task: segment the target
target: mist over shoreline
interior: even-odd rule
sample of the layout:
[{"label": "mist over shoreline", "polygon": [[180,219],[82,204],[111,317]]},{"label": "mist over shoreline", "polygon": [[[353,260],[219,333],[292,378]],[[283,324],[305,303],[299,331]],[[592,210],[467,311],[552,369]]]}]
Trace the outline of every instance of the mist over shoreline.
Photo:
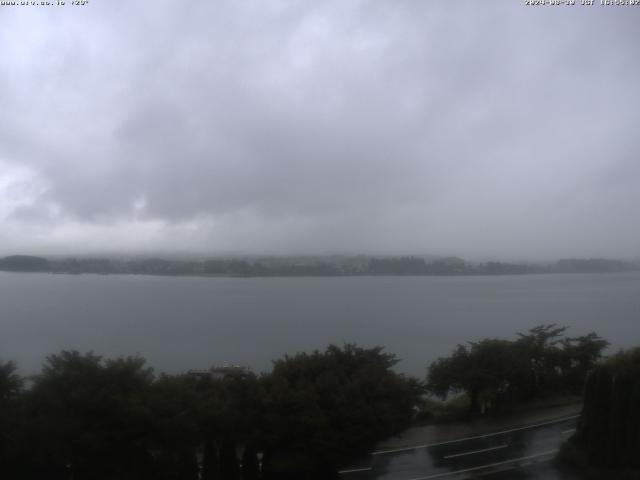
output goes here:
[{"label": "mist over shoreline", "polygon": [[34,272],[64,274],[123,274],[195,276],[268,277],[312,276],[322,277],[395,275],[426,276],[552,274],[563,273],[608,273],[640,271],[640,261],[627,261],[597,258],[583,259],[563,259],[551,262],[526,262],[518,263],[497,261],[477,262],[467,261],[459,257],[440,257],[400,256],[396,257],[359,255],[355,256],[239,256],[198,258],[190,257],[179,258],[146,256],[112,257],[40,257],[25,255],[12,255],[0,259],[0,271],[17,272]]}]

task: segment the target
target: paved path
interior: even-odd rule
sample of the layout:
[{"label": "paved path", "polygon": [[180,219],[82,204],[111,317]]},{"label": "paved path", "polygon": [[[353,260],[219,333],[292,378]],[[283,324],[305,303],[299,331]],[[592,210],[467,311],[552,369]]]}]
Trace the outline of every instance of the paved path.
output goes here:
[{"label": "paved path", "polygon": [[420,444],[431,443],[471,436],[483,433],[508,429],[510,426],[542,423],[548,420],[575,415],[580,413],[582,406],[580,402],[570,404],[546,407],[494,417],[489,416],[478,418],[472,421],[431,425],[410,428],[404,431],[399,435],[388,439],[379,444],[378,449],[389,449]]},{"label": "paved path", "polygon": [[[542,478],[547,479],[560,478],[552,475],[544,464],[554,456],[561,443],[575,431],[578,415],[574,414],[560,418],[550,419],[526,425],[513,425],[508,427],[482,433],[475,432],[471,435],[447,440],[394,448],[386,448],[373,452],[367,462],[342,471],[340,476],[345,480],[456,480],[464,478],[505,478],[503,472],[510,471],[513,476],[515,471],[531,470],[526,474],[528,478]],[[540,476],[531,474],[536,472],[545,472]]]}]

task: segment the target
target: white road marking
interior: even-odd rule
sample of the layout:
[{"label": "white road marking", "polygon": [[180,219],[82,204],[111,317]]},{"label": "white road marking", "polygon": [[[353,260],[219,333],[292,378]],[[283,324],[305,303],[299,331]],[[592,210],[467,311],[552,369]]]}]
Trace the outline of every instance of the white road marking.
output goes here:
[{"label": "white road marking", "polygon": [[576,431],[575,427],[574,429],[571,429],[563,431],[560,433],[563,435],[575,432]]},{"label": "white road marking", "polygon": [[440,473],[422,477],[414,478],[410,480],[427,480],[466,473],[488,468],[515,463],[523,460],[527,460],[551,455],[556,453],[559,450],[552,450],[544,452],[515,459],[503,461],[485,465],[455,471],[447,472]]},{"label": "white road marking", "polygon": [[449,444],[457,443],[470,440],[485,438],[508,433],[559,423],[580,417],[580,415],[576,415],[541,423],[509,429],[498,432],[467,437],[453,440],[434,443],[394,449],[374,451],[370,455],[379,455],[402,452],[407,451],[421,449]]},{"label": "white road marking", "polygon": [[372,467],[362,467],[364,468],[359,468],[344,470],[338,471],[338,474],[345,474],[361,472],[368,471],[372,470]]},{"label": "white road marking", "polygon": [[498,446],[482,449],[467,452],[449,455],[443,457],[444,459],[448,459],[453,458],[469,455],[479,453],[505,448],[509,446],[506,444]]}]

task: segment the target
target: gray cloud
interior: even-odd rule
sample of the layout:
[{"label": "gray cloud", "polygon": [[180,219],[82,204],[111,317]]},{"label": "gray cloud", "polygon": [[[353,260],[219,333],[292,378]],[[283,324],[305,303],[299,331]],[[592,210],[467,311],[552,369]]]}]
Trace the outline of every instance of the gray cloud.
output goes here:
[{"label": "gray cloud", "polygon": [[640,64],[637,53],[639,9],[631,7],[526,7],[518,3],[340,1],[324,2],[223,2],[183,4],[172,2],[94,2],[83,8],[3,7],[0,42],[11,46],[0,60],[0,213],[3,217],[2,250],[28,248],[45,251],[160,249],[209,251],[294,252],[360,251],[433,253],[524,258],[571,255],[639,256],[640,232],[634,207],[640,205],[637,116],[640,106]]}]

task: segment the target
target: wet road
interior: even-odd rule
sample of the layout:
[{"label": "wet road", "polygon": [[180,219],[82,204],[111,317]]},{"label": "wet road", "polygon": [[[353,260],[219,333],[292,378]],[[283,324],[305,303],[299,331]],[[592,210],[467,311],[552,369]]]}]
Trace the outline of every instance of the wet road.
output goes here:
[{"label": "wet road", "polygon": [[[399,449],[377,451],[372,453],[367,463],[342,471],[340,476],[345,480],[419,480],[473,478],[480,475],[484,478],[515,478],[516,472],[531,471],[526,474],[527,478],[553,479],[560,478],[545,465],[555,454],[561,443],[574,433],[578,415],[567,417],[526,426],[520,426],[454,440]],[[503,472],[510,472],[511,477],[505,477]]]}]

